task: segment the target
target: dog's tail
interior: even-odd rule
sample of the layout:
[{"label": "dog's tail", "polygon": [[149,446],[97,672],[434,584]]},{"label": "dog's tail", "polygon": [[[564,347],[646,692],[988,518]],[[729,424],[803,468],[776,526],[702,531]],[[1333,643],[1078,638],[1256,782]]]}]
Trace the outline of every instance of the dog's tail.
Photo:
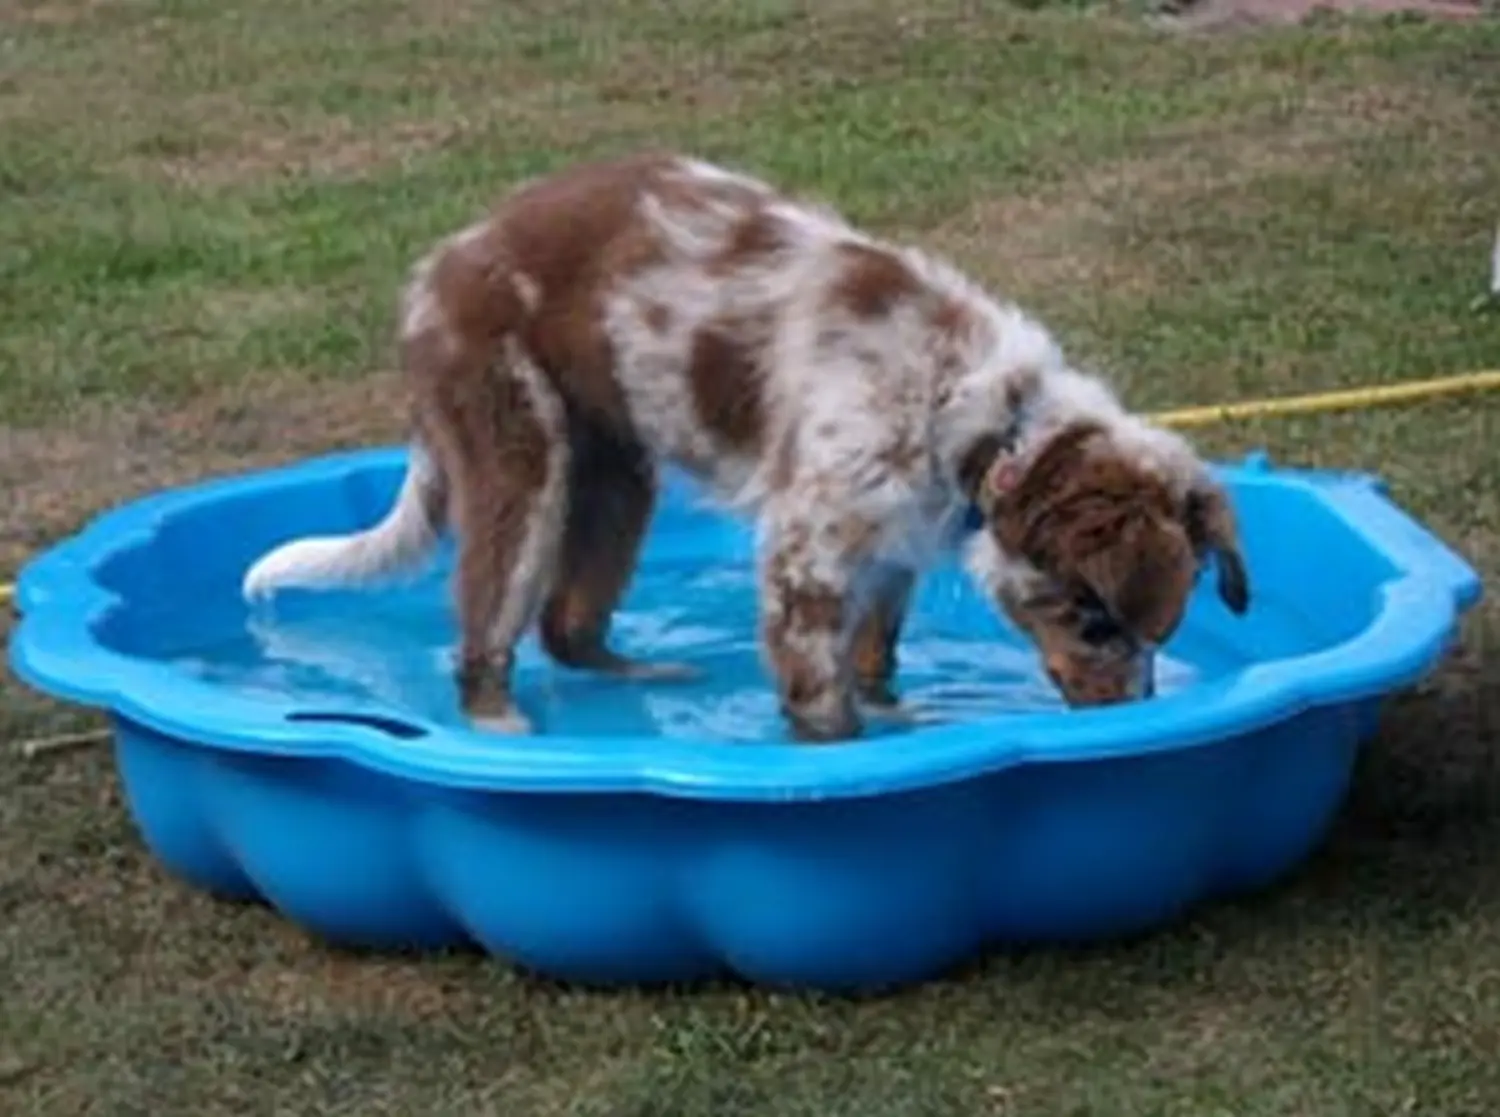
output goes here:
[{"label": "dog's tail", "polygon": [[420,445],[413,445],[404,482],[394,505],[381,522],[362,532],[342,536],[302,538],[277,547],[259,558],[243,577],[242,592],[247,599],[263,598],[284,587],[315,588],[356,585],[410,570],[433,550],[447,519],[447,482],[438,465]]}]

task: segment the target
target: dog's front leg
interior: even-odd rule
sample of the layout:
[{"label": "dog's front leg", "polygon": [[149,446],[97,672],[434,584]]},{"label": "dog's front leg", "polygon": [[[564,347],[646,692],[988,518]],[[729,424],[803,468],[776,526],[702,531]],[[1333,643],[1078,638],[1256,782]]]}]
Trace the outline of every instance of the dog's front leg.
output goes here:
[{"label": "dog's front leg", "polygon": [[900,703],[894,683],[897,666],[897,647],[908,609],[915,580],[914,572],[904,569],[887,569],[878,574],[867,610],[855,629],[852,650],[858,696],[867,705],[885,711],[893,711]]},{"label": "dog's front leg", "polygon": [[811,546],[805,530],[767,532],[761,564],[762,647],[777,681],[782,710],[797,740],[821,742],[857,737],[861,731],[850,660],[850,635],[853,625],[852,571],[847,564]]}]

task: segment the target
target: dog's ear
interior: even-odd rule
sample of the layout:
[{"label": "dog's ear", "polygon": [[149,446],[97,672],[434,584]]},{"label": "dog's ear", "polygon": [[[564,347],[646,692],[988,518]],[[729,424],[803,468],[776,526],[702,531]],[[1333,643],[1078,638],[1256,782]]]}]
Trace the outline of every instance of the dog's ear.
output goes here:
[{"label": "dog's ear", "polygon": [[1213,555],[1217,569],[1217,587],[1219,595],[1231,611],[1238,615],[1247,611],[1250,595],[1249,580],[1240,545],[1235,517],[1227,495],[1221,487],[1206,477],[1196,483],[1187,493],[1184,519],[1189,538],[1197,552]]},{"label": "dog's ear", "polygon": [[1110,615],[1129,631],[1156,644],[1164,643],[1179,623],[1192,586],[1197,565],[1193,548],[1182,525],[1169,515],[1140,518],[1120,525],[1120,531],[1111,533],[1108,544],[1090,553],[1077,564],[1076,574]]}]

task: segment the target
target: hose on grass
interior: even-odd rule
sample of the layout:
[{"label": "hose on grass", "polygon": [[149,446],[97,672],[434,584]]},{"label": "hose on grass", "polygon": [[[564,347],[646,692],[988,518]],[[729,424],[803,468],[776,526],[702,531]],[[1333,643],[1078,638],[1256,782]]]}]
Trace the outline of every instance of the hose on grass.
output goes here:
[{"label": "hose on grass", "polygon": [[[1292,415],[1361,410],[1486,391],[1500,388],[1500,368],[1446,376],[1293,396],[1273,397],[1214,405],[1195,406],[1158,412],[1150,417],[1161,425],[1182,430],[1238,421]],[[110,737],[108,729],[98,729],[19,741],[13,746],[23,759],[101,743]],[[15,583],[0,583],[0,607],[15,603]]]},{"label": "hose on grass", "polygon": [[1159,425],[1183,429],[1260,418],[1354,410],[1366,410],[1403,403],[1410,403],[1500,388],[1500,368],[1432,378],[1293,396],[1275,397],[1222,404],[1189,407],[1159,412],[1151,416]]}]

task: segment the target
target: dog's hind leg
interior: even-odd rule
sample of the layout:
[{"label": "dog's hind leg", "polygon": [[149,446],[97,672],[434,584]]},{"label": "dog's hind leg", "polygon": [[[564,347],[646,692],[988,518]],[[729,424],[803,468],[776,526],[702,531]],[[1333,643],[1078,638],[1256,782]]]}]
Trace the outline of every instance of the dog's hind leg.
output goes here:
[{"label": "dog's hind leg", "polygon": [[644,450],[634,443],[573,420],[568,519],[560,556],[558,574],[542,613],[540,628],[544,647],[556,661],[567,666],[637,679],[671,680],[692,678],[698,673],[686,664],[642,661],[623,656],[608,646],[610,620],[629,584],[651,516],[656,496],[656,469]]},{"label": "dog's hind leg", "polygon": [[461,631],[457,681],[463,711],[480,727],[510,733],[526,733],[531,727],[512,699],[510,681],[516,644],[535,618],[551,582],[567,514],[569,445],[562,401],[543,374],[515,345],[507,345],[499,361],[488,362],[472,350],[415,343],[408,346],[407,363],[424,362],[423,403],[437,412],[436,421],[426,423],[426,436],[451,483],[451,509],[458,549],[455,589]]}]

